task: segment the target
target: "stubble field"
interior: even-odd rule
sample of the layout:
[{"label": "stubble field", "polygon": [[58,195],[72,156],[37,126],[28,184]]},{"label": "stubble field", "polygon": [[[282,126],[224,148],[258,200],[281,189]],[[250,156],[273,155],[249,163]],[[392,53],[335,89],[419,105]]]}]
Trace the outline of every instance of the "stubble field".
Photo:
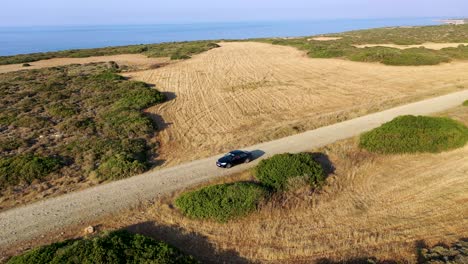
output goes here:
[{"label": "stubble field", "polygon": [[221,47],[193,57],[191,60],[184,61],[158,69],[129,73],[125,76],[156,85],[154,86],[169,95],[170,101],[147,110],[158,121],[161,131],[158,136],[161,146],[159,159],[164,160],[164,166],[169,166],[261,142],[293,134],[326,125],[423,98],[451,92],[468,87],[467,62],[455,62],[436,66],[402,67],[385,66],[380,64],[352,62],[338,59],[312,59],[307,57],[305,53],[294,48],[253,42],[234,42],[232,43],[220,43]]}]

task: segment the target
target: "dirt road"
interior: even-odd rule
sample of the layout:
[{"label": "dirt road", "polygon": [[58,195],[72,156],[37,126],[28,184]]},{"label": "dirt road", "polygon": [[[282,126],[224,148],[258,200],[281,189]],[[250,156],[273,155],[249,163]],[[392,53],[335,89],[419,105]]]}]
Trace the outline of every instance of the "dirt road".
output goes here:
[{"label": "dirt road", "polygon": [[398,116],[406,114],[427,114],[439,112],[459,105],[468,98],[468,89],[463,91],[410,104],[325,127],[273,141],[252,146],[248,150],[258,150],[264,152],[263,156],[251,163],[235,167],[229,170],[218,169],[214,164],[218,156],[195,161],[170,168],[153,171],[124,180],[98,186],[88,189],[13,209],[0,213],[0,249],[24,241],[36,238],[49,232],[56,231],[113,213],[117,213],[126,208],[137,205],[140,201],[144,201],[169,192],[196,184],[215,178],[241,171],[253,166],[261,159],[278,153],[307,151],[311,149],[331,143],[338,140],[354,136],[371,129]]},{"label": "dirt road", "polygon": [[252,145],[284,137],[404,104],[468,88],[468,62],[457,62],[435,66],[397,67],[371,63],[363,63],[334,59],[310,59],[304,52],[291,47],[252,42],[220,43],[221,47],[198,55],[189,60],[183,61],[158,69],[127,74],[134,79],[154,84],[156,88],[171,95],[172,100],[147,110],[158,116],[162,130],[158,134],[158,140],[161,144],[158,158],[165,160],[164,166],[171,166],[207,157],[236,148]]}]

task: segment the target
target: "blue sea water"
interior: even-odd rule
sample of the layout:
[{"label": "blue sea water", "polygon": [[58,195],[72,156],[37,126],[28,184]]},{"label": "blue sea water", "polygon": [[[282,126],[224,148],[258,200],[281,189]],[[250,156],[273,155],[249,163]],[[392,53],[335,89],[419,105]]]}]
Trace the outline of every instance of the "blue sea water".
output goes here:
[{"label": "blue sea water", "polygon": [[437,18],[406,18],[404,19],[379,19],[329,20],[294,21],[256,22],[221,23],[174,24],[160,25],[123,25],[101,26],[66,26],[20,27],[0,27],[0,56],[71,49],[92,48],[123,45],[156,43],[178,41],[229,39],[240,39],[270,37],[283,37],[306,36],[328,33],[336,33],[351,30],[393,26],[437,25]]}]

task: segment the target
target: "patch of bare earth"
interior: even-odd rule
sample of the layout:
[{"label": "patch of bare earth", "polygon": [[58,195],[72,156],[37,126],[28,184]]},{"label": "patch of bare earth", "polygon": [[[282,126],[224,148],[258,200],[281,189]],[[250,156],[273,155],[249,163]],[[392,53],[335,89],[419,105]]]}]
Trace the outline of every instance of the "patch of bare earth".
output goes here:
[{"label": "patch of bare earth", "polygon": [[462,89],[468,86],[468,62],[457,62],[435,66],[405,67],[395,67],[376,64],[354,62],[337,59],[312,59],[307,57],[305,53],[294,48],[253,42],[241,42],[237,43],[221,43],[221,47],[196,56],[189,60],[170,65],[163,68],[126,74],[134,79],[154,84],[157,89],[167,93],[172,100],[147,110],[158,120],[161,129],[158,138],[161,144],[159,159],[166,160],[164,166],[169,166],[274,139],[381,110],[397,105]]},{"label": "patch of bare earth", "polygon": [[313,41],[311,40],[320,41],[330,41],[339,40],[343,38],[341,37],[316,37],[308,39],[308,41]]},{"label": "patch of bare earth", "polygon": [[358,48],[379,47],[387,47],[401,49],[419,48],[422,47],[429,49],[436,50],[440,50],[446,48],[455,48],[461,45],[468,45],[468,43],[422,43],[424,44],[414,45],[406,45],[386,44],[371,44],[353,45]]},{"label": "patch of bare earth", "polygon": [[12,72],[13,71],[36,69],[51,67],[63,66],[73,64],[81,64],[101,62],[106,62],[113,61],[120,65],[125,65],[134,70],[138,70],[152,68],[156,68],[157,65],[162,65],[166,64],[170,61],[169,58],[148,58],[147,56],[140,54],[121,54],[123,55],[102,56],[98,56],[83,58],[55,58],[46,60],[42,60],[34,62],[28,63],[32,66],[27,67],[23,67],[23,64],[0,65],[0,73]]}]

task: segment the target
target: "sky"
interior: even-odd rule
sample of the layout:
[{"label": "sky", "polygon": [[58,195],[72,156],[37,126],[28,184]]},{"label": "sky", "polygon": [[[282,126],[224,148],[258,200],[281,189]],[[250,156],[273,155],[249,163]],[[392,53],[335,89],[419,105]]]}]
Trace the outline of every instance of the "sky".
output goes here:
[{"label": "sky", "polygon": [[210,22],[261,21],[334,19],[351,18],[389,18],[444,17],[448,18],[461,17],[468,17],[468,0],[286,0],[236,0],[232,1],[212,0],[164,0],[33,0],[2,0],[0,12],[0,27],[17,26],[68,25],[101,25],[124,24],[164,24]]}]

